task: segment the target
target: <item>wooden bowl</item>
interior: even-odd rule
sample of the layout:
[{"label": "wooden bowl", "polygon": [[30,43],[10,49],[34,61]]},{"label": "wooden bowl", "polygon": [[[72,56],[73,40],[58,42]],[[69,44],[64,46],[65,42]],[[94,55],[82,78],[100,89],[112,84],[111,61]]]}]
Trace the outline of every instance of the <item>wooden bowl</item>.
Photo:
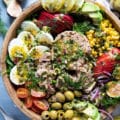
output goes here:
[{"label": "wooden bowl", "polygon": [[[40,0],[37,2],[36,2],[29,7],[23,11],[23,12],[13,23],[8,31],[8,33],[6,35],[5,39],[3,43],[2,54],[1,61],[2,67],[2,71],[5,72],[6,70],[6,57],[8,53],[8,45],[11,40],[15,37],[16,37],[16,31],[20,25],[26,18],[27,17],[31,15],[33,13],[43,8],[41,6]],[[22,112],[31,119],[34,120],[41,120],[41,119],[40,115],[37,114],[27,109],[23,104],[18,98],[16,94],[16,92],[13,85],[11,83],[7,75],[8,74],[4,74],[3,76],[3,80],[6,88],[10,96],[13,101]],[[120,31],[120,22],[118,18],[111,12],[107,10],[107,9],[100,5],[99,5],[101,8],[106,14],[108,18],[109,19],[110,19],[114,26],[118,31],[119,33]],[[90,0],[86,0],[88,1]]]}]

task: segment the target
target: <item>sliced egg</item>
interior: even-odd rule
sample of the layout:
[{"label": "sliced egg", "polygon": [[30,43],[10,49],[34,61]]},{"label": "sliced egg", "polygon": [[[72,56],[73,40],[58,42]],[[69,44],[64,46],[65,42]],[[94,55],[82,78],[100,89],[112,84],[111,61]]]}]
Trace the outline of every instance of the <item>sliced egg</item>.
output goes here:
[{"label": "sliced egg", "polygon": [[39,45],[42,44],[47,45],[45,44],[51,45],[52,44],[54,40],[53,36],[49,33],[45,32],[42,31],[41,33],[37,34],[36,39],[36,40]]},{"label": "sliced egg", "polygon": [[21,25],[22,30],[30,32],[31,34],[35,36],[40,30],[39,29],[35,23],[31,21],[24,21]]},{"label": "sliced egg", "polygon": [[20,61],[22,60],[22,61],[26,59],[28,54],[28,50],[26,46],[23,46],[23,43],[17,39],[13,39],[9,44],[8,48],[8,52],[11,59],[15,64]]},{"label": "sliced egg", "polygon": [[23,82],[23,78],[21,81],[21,78],[19,74],[18,73],[17,66],[14,66],[11,71],[10,74],[10,80],[13,84],[18,85],[22,85],[26,82],[24,80]]},{"label": "sliced egg", "polygon": [[24,45],[30,50],[32,48],[34,41],[34,37],[30,32],[24,31],[19,34],[17,39],[22,42],[23,42],[23,46]]},{"label": "sliced egg", "polygon": [[30,58],[34,59],[35,60],[39,59],[40,58],[44,55],[45,52],[49,51],[49,48],[45,46],[39,45],[41,46],[36,46],[31,49],[29,53]]}]

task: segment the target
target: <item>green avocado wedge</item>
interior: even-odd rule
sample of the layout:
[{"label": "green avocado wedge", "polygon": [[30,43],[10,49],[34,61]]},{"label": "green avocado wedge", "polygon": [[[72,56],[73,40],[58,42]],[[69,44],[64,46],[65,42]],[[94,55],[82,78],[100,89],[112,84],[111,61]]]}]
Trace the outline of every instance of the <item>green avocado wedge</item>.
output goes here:
[{"label": "green avocado wedge", "polygon": [[97,108],[97,107],[92,104],[88,102],[82,101],[76,101],[78,102],[73,102],[72,105],[75,110],[79,113],[82,113],[89,118],[91,119],[89,120],[101,120],[101,117],[99,112]]},{"label": "green avocado wedge", "polygon": [[82,5],[84,6],[81,8],[81,13],[88,13],[100,11],[99,5],[98,7],[96,4],[90,2],[86,2]]},{"label": "green avocado wedge", "polygon": [[94,120],[100,120],[100,113],[99,113],[97,108],[92,104],[88,103],[88,107],[84,110],[81,112],[83,113]]}]

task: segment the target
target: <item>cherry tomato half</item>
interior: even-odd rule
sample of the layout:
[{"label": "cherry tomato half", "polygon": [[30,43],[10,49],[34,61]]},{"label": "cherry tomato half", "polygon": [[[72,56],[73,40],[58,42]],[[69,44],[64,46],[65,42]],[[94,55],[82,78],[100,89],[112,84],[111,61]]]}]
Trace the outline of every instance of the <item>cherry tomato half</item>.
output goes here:
[{"label": "cherry tomato half", "polygon": [[31,96],[38,98],[44,98],[46,95],[46,93],[42,91],[37,91],[33,89],[31,89]]},{"label": "cherry tomato half", "polygon": [[17,94],[18,98],[27,98],[29,96],[29,92],[28,89],[24,88],[18,88],[17,90]]},{"label": "cherry tomato half", "polygon": [[30,96],[26,98],[25,101],[25,105],[27,108],[31,108],[33,104],[33,101],[32,96],[31,98]]},{"label": "cherry tomato half", "polygon": [[43,111],[48,110],[49,106],[48,102],[45,100],[34,100],[33,103],[38,109]]}]

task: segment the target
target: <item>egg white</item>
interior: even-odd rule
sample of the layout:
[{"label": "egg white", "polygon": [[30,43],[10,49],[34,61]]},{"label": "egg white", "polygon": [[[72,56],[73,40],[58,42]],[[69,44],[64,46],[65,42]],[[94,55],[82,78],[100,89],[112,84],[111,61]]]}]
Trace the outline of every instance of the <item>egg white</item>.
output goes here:
[{"label": "egg white", "polygon": [[29,56],[33,59],[36,60],[40,58],[44,55],[45,52],[49,51],[49,48],[47,46],[39,45],[40,46],[36,46],[32,48],[29,52]]},{"label": "egg white", "polygon": [[12,69],[10,73],[10,80],[13,84],[18,85],[22,85],[26,82],[25,81],[21,81],[20,78],[20,77],[17,70],[17,66],[15,65]]},{"label": "egg white", "polygon": [[[15,63],[18,62],[20,60],[16,61],[18,59],[20,58],[21,60],[25,60],[28,54],[28,50],[26,46],[23,45],[22,41],[20,41],[17,38],[10,41],[9,45],[8,45],[8,52],[11,59]],[[18,55],[19,55],[19,56]],[[21,58],[20,58],[21,57]]]},{"label": "egg white", "polygon": [[28,49],[29,51],[31,49],[34,43],[34,39],[35,40],[33,35],[29,32],[25,31],[22,31],[18,36],[17,38],[19,42],[20,40],[21,44],[22,42],[24,46],[25,45]]},{"label": "egg white", "polygon": [[53,36],[49,33],[45,32],[41,31],[43,32],[38,33],[36,36],[36,40],[38,44],[44,44],[42,43],[46,44],[50,44],[51,45],[52,44],[54,40]]},{"label": "egg white", "polygon": [[40,31],[36,24],[34,22],[30,21],[24,21],[21,25],[21,27],[23,31],[27,31],[34,35],[34,36]]}]

